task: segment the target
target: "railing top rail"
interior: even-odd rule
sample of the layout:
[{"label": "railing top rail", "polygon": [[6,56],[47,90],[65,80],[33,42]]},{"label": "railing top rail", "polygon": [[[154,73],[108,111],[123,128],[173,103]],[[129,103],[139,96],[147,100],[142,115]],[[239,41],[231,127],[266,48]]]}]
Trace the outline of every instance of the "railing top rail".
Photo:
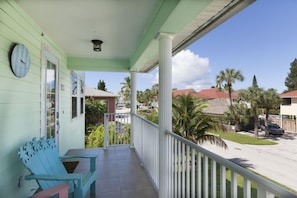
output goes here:
[{"label": "railing top rail", "polygon": [[136,117],[147,123],[152,125],[156,127],[157,128],[159,128],[159,125],[144,118],[136,114],[132,113],[131,114],[131,115]]},{"label": "railing top rail", "polygon": [[132,114],[129,112],[124,112],[122,113],[104,113],[104,115],[110,115],[123,114]]},{"label": "railing top rail", "polygon": [[281,197],[297,197],[297,195],[290,192],[284,188],[248,170],[216,154],[209,151],[190,141],[170,131],[167,131],[167,134],[175,138],[185,144],[193,148],[206,155],[217,162],[239,174],[250,180],[258,185],[260,185],[265,189],[270,192]]}]

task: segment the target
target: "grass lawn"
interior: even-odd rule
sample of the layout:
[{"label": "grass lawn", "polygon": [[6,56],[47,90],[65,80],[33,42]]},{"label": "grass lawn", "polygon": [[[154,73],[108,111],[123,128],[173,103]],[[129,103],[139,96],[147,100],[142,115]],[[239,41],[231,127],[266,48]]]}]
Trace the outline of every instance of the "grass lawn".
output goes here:
[{"label": "grass lawn", "polygon": [[212,131],[211,133],[215,135],[217,135],[223,139],[229,140],[235,142],[242,144],[262,145],[274,145],[278,143],[276,142],[264,139],[257,139],[253,136],[247,135],[231,132],[222,132]]}]

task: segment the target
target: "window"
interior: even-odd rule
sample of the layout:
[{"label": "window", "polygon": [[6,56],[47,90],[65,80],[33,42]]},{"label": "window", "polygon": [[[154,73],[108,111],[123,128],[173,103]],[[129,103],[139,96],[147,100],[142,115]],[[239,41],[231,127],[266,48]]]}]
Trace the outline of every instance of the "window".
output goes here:
[{"label": "window", "polygon": [[83,114],[84,112],[84,81],[82,80],[80,80],[80,113]]},{"label": "window", "polygon": [[83,114],[84,112],[84,99],[85,98],[81,97],[80,104],[80,113]]},{"label": "window", "polygon": [[291,105],[291,98],[283,98],[282,101],[282,105]]},{"label": "window", "polygon": [[77,79],[77,75],[76,73],[72,71],[71,74],[72,90],[72,118],[78,117],[77,116],[77,90],[78,86],[77,88],[78,83]]}]

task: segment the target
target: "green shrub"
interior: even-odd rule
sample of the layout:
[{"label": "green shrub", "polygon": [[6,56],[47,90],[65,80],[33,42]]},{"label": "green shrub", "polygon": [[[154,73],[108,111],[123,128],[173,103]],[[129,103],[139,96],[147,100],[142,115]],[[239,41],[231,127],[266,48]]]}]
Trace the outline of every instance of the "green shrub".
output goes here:
[{"label": "green shrub", "polygon": [[86,138],[86,148],[94,148],[103,147],[104,145],[104,125],[99,125],[98,127],[94,126],[90,127],[88,127],[88,136]]}]

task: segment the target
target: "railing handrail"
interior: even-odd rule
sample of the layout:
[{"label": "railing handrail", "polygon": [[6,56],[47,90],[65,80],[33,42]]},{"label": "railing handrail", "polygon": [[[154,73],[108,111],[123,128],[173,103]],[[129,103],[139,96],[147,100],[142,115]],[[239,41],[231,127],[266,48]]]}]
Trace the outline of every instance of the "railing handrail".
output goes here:
[{"label": "railing handrail", "polygon": [[261,184],[261,186],[265,188],[268,191],[282,197],[297,197],[296,194],[294,194],[282,187],[266,179],[265,179],[251,171],[244,168],[216,154],[209,151],[190,141],[170,131],[166,131],[166,135],[167,134],[175,138],[185,144],[205,154],[210,158],[239,174],[257,184]]},{"label": "railing handrail", "polygon": [[159,128],[159,125],[151,121],[146,119],[141,116],[137,115],[139,114],[131,113],[131,115],[135,116],[142,120],[143,121],[152,125],[158,128]]}]

